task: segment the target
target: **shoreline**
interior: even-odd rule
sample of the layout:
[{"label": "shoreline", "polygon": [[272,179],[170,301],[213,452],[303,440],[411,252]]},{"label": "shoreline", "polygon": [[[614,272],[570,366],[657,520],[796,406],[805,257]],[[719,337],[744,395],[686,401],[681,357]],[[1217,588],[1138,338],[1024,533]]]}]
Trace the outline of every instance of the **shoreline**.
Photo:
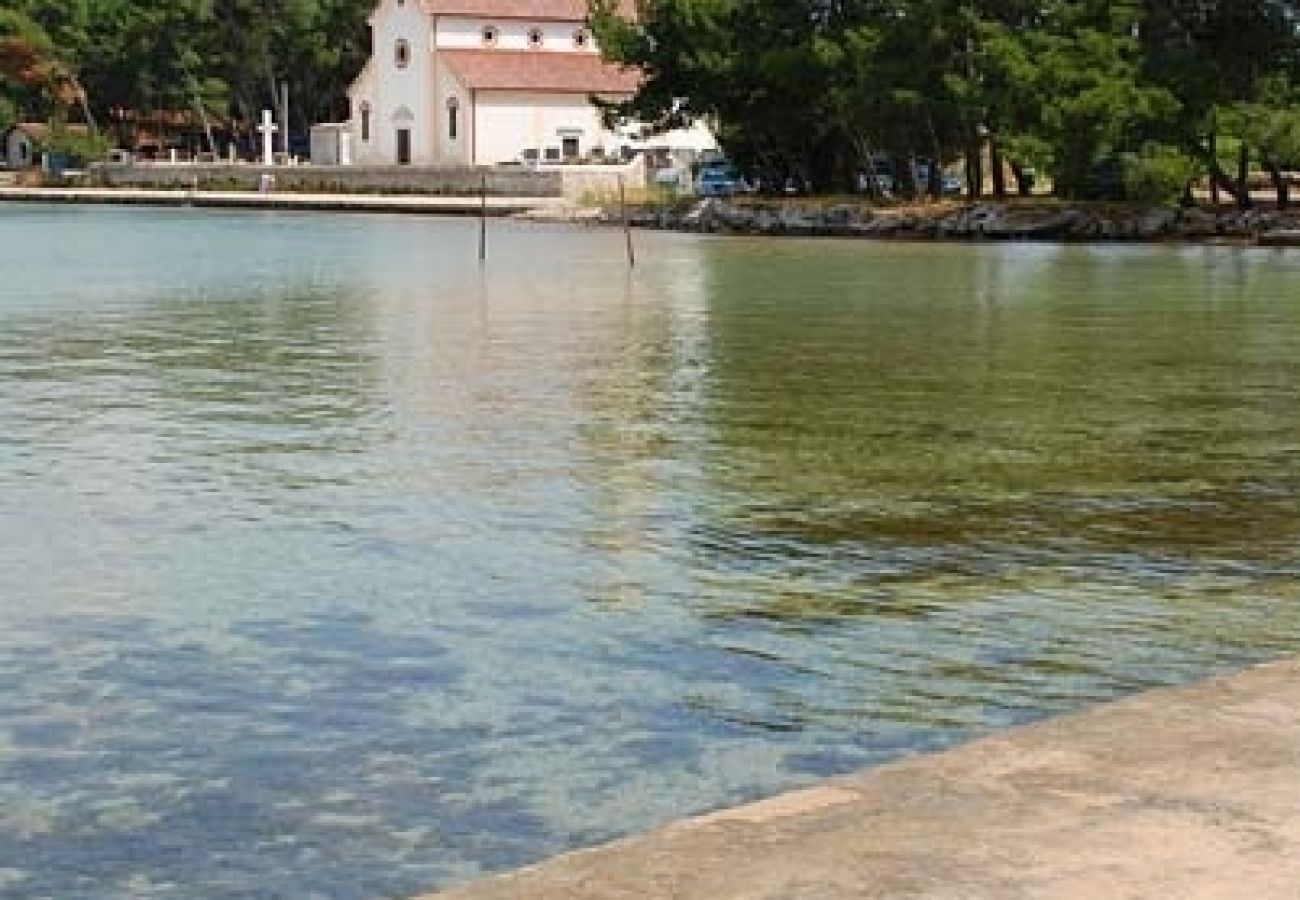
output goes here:
[{"label": "shoreline", "polygon": [[[790,199],[738,202],[707,198],[686,206],[628,206],[628,224],[632,229],[731,236],[808,238],[823,237],[863,240],[970,243],[979,242],[1017,242],[1180,245],[1217,244],[1300,249],[1300,210],[1239,210],[1108,204],[1069,204],[1052,201],[950,201],[927,206],[883,207]],[[538,222],[622,227],[622,211],[616,208],[581,205],[562,197],[487,196],[486,203],[478,196],[293,193],[267,193],[176,189],[0,187],[0,203],[53,203],[73,205],[114,205],[151,207],[301,211],[507,218]]]},{"label": "shoreline", "polygon": [[177,189],[73,188],[28,188],[0,187],[0,203],[53,203],[73,205],[111,205],[176,208],[240,209],[383,213],[477,217],[485,213],[490,217],[528,216],[541,218],[566,215],[571,205],[561,198],[487,196],[485,205],[481,197],[412,195],[229,192]]},{"label": "shoreline", "polygon": [[572,852],[524,869],[416,898],[420,900],[768,900],[799,897],[821,900],[953,900],[968,897],[995,900],[1035,897],[1081,900],[1120,896],[1228,900],[1292,900],[1300,880],[1300,809],[1294,787],[1300,766],[1300,659],[1293,658],[1183,687],[1158,689],[1059,718],[1004,731],[951,750],[913,757],[748,805],[692,818],[600,847]]},{"label": "shoreline", "polygon": [[[696,233],[776,237],[827,237],[944,242],[1029,241],[1064,243],[1228,243],[1282,247],[1300,247],[1300,211],[1187,208],[1135,204],[1071,203],[1046,199],[961,201],[896,207],[790,199],[769,201],[753,200],[731,201],[713,198],[699,201],[688,207],[630,209],[629,220],[634,227]],[[612,224],[621,220],[620,211],[606,210],[602,220]]]}]

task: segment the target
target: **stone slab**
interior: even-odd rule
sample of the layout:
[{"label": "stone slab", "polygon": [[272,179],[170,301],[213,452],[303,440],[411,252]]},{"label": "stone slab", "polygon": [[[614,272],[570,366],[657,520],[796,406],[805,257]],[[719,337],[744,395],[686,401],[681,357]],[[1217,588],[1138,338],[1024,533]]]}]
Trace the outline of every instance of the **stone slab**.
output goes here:
[{"label": "stone slab", "polygon": [[423,195],[478,196],[486,180],[488,195],[508,197],[560,197],[563,191],[564,179],[560,171],[542,171],[523,167],[419,166],[331,166],[307,165],[270,167],[256,164],[198,163],[146,163],[122,165],[109,163],[93,163],[88,172],[94,184],[111,187],[131,187],[143,189],[166,189],[194,185],[209,189],[254,190],[263,174],[273,174],[280,188],[298,191],[322,193],[372,193],[397,192]]},{"label": "stone slab", "polygon": [[[80,204],[132,205],[240,209],[310,210],[343,212],[420,213],[434,215],[480,215],[482,201],[477,197],[393,196],[379,195],[272,193],[96,188],[0,188],[0,202],[58,202]],[[512,197],[488,196],[486,203],[488,214],[494,216],[537,214],[541,211],[556,213],[568,208],[568,202],[558,197]]]},{"label": "stone slab", "polygon": [[1286,661],[1184,688],[1158,690],[1079,714],[995,735],[955,750],[909,759],[755,804],[683,821],[664,829],[429,897],[447,900],[975,900],[1295,900],[1300,897],[1300,661]]}]

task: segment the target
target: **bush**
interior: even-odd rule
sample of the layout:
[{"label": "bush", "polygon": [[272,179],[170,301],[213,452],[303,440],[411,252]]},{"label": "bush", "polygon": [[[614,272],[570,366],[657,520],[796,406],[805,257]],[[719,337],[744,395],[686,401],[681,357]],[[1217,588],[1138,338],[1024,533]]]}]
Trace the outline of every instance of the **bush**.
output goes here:
[{"label": "bush", "polygon": [[1123,158],[1123,174],[1126,199],[1149,203],[1175,203],[1182,197],[1188,184],[1199,175],[1199,168],[1196,162],[1176,149],[1162,145],[1149,145],[1138,153],[1125,154]]},{"label": "bush", "polygon": [[109,139],[101,133],[86,133],[70,130],[66,126],[56,122],[51,129],[51,133],[45,148],[47,152],[63,156],[73,165],[81,166],[91,161],[106,158],[110,145]]}]

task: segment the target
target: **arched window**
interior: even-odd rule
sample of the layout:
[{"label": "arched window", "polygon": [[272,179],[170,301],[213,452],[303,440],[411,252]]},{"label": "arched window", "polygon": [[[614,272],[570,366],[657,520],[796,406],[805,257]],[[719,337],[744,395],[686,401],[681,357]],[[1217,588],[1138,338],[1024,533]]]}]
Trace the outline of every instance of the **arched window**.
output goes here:
[{"label": "arched window", "polygon": [[364,142],[370,141],[371,121],[371,107],[369,102],[363,102],[360,106],[360,139]]},{"label": "arched window", "polygon": [[529,47],[533,49],[541,49],[544,44],[544,33],[541,27],[534,26],[528,30],[527,37]]},{"label": "arched window", "polygon": [[448,139],[454,141],[458,139],[459,127],[459,113],[460,105],[457,97],[452,97],[447,100],[448,124]]},{"label": "arched window", "polygon": [[406,69],[410,62],[410,47],[408,41],[404,39],[399,39],[396,41],[394,54],[395,64],[398,69]]}]

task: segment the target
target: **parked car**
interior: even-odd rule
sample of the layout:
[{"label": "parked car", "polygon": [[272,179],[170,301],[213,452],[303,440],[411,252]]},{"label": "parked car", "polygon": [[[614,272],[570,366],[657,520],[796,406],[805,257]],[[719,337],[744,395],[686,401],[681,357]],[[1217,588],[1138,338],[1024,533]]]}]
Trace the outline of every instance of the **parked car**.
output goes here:
[{"label": "parked car", "polygon": [[744,189],[744,184],[737,173],[728,165],[715,165],[705,166],[700,172],[696,184],[696,191],[699,196],[706,197],[731,197]]}]

